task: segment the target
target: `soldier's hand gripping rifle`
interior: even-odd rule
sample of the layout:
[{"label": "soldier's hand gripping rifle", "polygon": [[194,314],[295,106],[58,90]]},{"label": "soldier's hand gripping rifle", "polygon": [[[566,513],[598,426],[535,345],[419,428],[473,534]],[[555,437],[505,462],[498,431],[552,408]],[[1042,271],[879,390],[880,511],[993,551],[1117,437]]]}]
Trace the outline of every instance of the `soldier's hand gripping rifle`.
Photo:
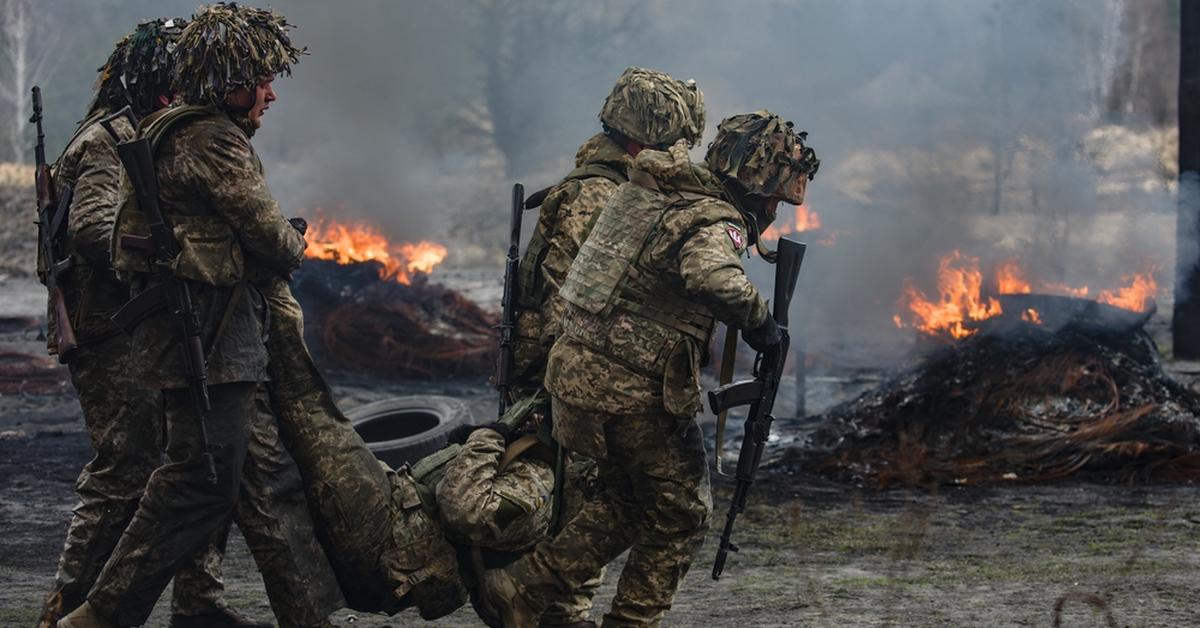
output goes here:
[{"label": "soldier's hand gripping rifle", "polygon": [[499,351],[495,383],[500,394],[498,412],[498,416],[503,416],[511,403],[511,393],[513,389],[514,353],[513,347],[517,314],[518,286],[517,280],[520,262],[520,244],[522,217],[525,206],[523,184],[515,183],[512,192],[510,243],[506,257],[504,283],[502,298],[502,318],[498,327],[500,334]]},{"label": "soldier's hand gripping rifle", "polygon": [[[148,138],[137,138],[129,141],[118,141],[116,150],[126,172],[140,209],[145,215],[150,230],[149,247],[152,274],[157,278],[157,285],[137,295],[113,317],[116,321],[128,315],[121,312],[128,310],[143,311],[164,304],[176,327],[186,379],[197,415],[202,460],[206,467],[208,483],[214,484],[218,481],[207,430],[207,416],[211,409],[207,380],[207,367],[198,317],[192,299],[189,284],[173,272],[173,265],[181,250],[171,227],[163,215],[159,204],[156,174],[151,145]],[[110,122],[117,116],[128,116],[135,129],[138,124],[127,107],[100,122],[115,140],[119,137]]]},{"label": "soldier's hand gripping rifle", "polygon": [[719,579],[729,552],[739,549],[730,539],[737,515],[744,512],[749,492],[756,475],[774,418],[772,412],[782,375],[790,341],[788,330],[788,311],[805,250],[804,244],[784,238],[779,242],[774,285],[773,317],[780,327],[782,339],[778,346],[757,355],[755,362],[755,379],[725,385],[709,392],[709,400],[712,411],[718,414],[731,408],[745,405],[749,406],[735,477],[736,485],[726,518],[712,572],[713,580]]},{"label": "soldier's hand gripping rifle", "polygon": [[33,111],[30,122],[36,125],[35,173],[39,254],[44,268],[38,269],[49,294],[50,306],[54,314],[57,334],[56,349],[60,363],[66,363],[77,348],[77,340],[65,302],[64,294],[59,282],[72,265],[71,256],[63,252],[67,219],[73,194],[72,186],[65,186],[62,195],[57,198],[49,166],[46,162],[44,140],[41,91],[39,86],[33,86],[32,91]]}]

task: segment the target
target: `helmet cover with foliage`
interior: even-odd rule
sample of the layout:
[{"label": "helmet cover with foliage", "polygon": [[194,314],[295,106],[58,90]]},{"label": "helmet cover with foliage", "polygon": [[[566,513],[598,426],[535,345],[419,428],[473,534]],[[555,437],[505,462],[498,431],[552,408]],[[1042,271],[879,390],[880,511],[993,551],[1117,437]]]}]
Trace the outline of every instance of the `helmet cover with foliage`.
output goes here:
[{"label": "helmet cover with foliage", "polygon": [[128,104],[139,117],[149,114],[156,108],[157,97],[170,92],[171,70],[171,57],[179,37],[186,24],[185,20],[176,18],[147,20],[138,24],[133,31],[118,41],[106,62],[99,70],[100,75],[97,80],[96,95],[89,109],[89,115],[103,110],[114,111]]},{"label": "helmet cover with foliage", "polygon": [[694,146],[702,136],[705,122],[703,95],[694,80],[680,81],[663,72],[630,66],[622,74],[601,108],[600,119],[604,126],[646,146],[666,147],[683,138],[690,146]]},{"label": "helmet cover with foliage", "polygon": [[820,163],[813,149],[806,146],[807,132],[794,132],[793,124],[766,110],[728,117],[720,123],[716,139],[709,145],[705,160],[709,169],[718,175],[734,179],[750,194],[766,198],[777,198],[795,204],[803,203],[807,182],[814,178]]},{"label": "helmet cover with foliage", "polygon": [[292,46],[288,31],[294,27],[282,16],[270,10],[223,2],[200,8],[180,37],[174,58],[173,88],[186,104],[221,106],[227,95],[241,88],[253,88],[262,78],[285,74],[290,75],[291,67],[307,49]]}]

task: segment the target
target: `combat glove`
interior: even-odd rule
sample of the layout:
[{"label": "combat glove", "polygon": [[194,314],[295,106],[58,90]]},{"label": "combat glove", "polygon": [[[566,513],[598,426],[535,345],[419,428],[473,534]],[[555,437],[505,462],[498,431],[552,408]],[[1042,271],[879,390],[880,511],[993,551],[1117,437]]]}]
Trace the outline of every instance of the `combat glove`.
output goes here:
[{"label": "combat glove", "polygon": [[777,323],[773,317],[768,315],[762,324],[752,329],[743,331],[743,337],[747,344],[759,352],[766,352],[778,346],[782,340],[782,333]]}]

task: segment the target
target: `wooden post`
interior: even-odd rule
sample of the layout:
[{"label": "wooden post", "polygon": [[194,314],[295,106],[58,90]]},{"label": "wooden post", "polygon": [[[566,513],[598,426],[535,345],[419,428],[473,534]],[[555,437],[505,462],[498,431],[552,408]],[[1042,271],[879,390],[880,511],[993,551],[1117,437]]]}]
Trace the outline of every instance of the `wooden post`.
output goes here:
[{"label": "wooden post", "polygon": [[1172,323],[1173,352],[1176,359],[1200,359],[1200,0],[1180,0],[1181,15],[1180,72],[1178,98],[1179,152],[1179,179],[1176,234],[1177,238],[1175,298]]}]

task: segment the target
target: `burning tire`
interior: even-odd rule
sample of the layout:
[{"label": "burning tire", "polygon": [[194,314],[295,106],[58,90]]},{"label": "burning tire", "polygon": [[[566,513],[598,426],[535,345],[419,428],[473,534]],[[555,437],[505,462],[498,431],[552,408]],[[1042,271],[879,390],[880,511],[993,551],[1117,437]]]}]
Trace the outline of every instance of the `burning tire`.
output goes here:
[{"label": "burning tire", "polygon": [[372,453],[379,459],[393,468],[413,462],[442,448],[450,431],[456,426],[472,422],[470,410],[464,402],[450,397],[427,395],[417,395],[384,400],[363,405],[346,412],[347,416]]}]

